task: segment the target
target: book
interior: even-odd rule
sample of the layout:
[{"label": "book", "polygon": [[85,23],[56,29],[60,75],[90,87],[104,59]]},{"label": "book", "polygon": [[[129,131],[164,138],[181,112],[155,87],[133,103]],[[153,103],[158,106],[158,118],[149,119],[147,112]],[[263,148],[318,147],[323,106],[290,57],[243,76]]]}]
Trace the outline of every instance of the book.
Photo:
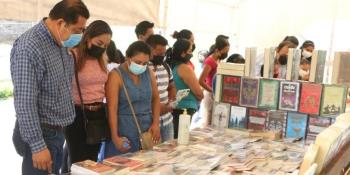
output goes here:
[{"label": "book", "polygon": [[350,68],[349,70],[350,64],[350,52],[335,52],[335,55],[333,64],[332,69],[333,69],[332,76],[332,83],[335,84],[343,84],[350,85]]},{"label": "book", "polygon": [[221,69],[217,69],[217,74],[224,75],[239,76],[244,76],[244,71],[239,70],[235,70]]},{"label": "book", "polygon": [[216,102],[220,102],[221,101],[222,93],[221,95],[222,91],[222,87],[223,75],[217,74],[216,77],[215,92],[215,96],[214,98]]},{"label": "book", "polygon": [[240,105],[243,106],[248,107],[252,107],[256,108],[258,105],[259,87],[259,79],[255,78],[253,78],[243,77],[241,81],[241,86],[240,101]]},{"label": "book", "polygon": [[319,83],[323,83],[324,77],[325,68],[326,62],[327,51],[323,50],[318,50],[313,52],[311,64],[310,70],[310,74],[309,81],[312,82]]},{"label": "book", "polygon": [[241,81],[241,77],[223,75],[222,88],[222,96],[221,98],[223,103],[229,103],[233,105],[238,105],[239,103],[240,91]]},{"label": "book", "polygon": [[258,106],[259,108],[270,109],[277,109],[278,105],[279,97],[279,91],[280,85],[278,80],[268,79],[262,79],[260,80],[259,91],[259,101]]},{"label": "book", "polygon": [[271,47],[272,48],[266,48],[264,54],[264,64],[263,77],[266,78],[273,78],[274,67],[275,53],[275,48]]},{"label": "book", "polygon": [[322,116],[333,115],[343,113],[345,112],[346,104],[346,100],[348,91],[348,87],[343,85],[324,85],[323,88],[322,98],[321,102],[321,106],[320,115]]},{"label": "book", "polygon": [[267,110],[262,110],[250,108],[248,111],[248,129],[257,130],[265,130],[267,119]]},{"label": "book", "polygon": [[303,137],[301,138],[305,139],[306,135],[308,119],[308,115],[295,112],[288,112],[287,121],[286,137],[289,138],[298,138]]},{"label": "book", "polygon": [[244,74],[244,64],[228,63],[222,62],[218,64],[217,73],[217,74],[224,75],[241,76],[245,75]]},{"label": "book", "polygon": [[76,162],[78,163],[73,163],[71,168],[72,174],[79,175],[101,175],[110,174],[114,172],[116,170],[106,165],[89,160],[84,160],[86,161]]},{"label": "book", "polygon": [[235,106],[231,106],[230,116],[229,121],[229,128],[247,128],[247,108],[243,107]]},{"label": "book", "polygon": [[283,137],[285,134],[286,125],[287,119],[287,112],[283,111],[273,110],[269,110],[267,114],[267,124],[266,129],[270,131],[280,131],[282,134]]},{"label": "book", "polygon": [[255,77],[256,73],[255,67],[257,58],[257,48],[255,47],[251,47],[253,48],[246,48],[245,51],[245,63],[244,72],[244,76],[253,77]]},{"label": "book", "polygon": [[288,56],[287,67],[286,80],[297,81],[299,78],[300,58],[301,60],[301,50],[299,49],[289,49]]},{"label": "book", "polygon": [[331,125],[331,118],[316,116],[310,116],[309,119],[309,121],[307,133],[307,139],[315,140],[317,135],[327,128]]},{"label": "book", "polygon": [[213,110],[212,121],[212,126],[215,128],[226,128],[228,127],[228,123],[230,114],[230,104],[224,103],[214,102]]},{"label": "book", "polygon": [[295,111],[299,110],[298,109],[299,99],[300,87],[300,83],[296,82],[293,82],[283,81],[280,84],[279,110]]},{"label": "book", "polygon": [[299,112],[308,114],[313,115],[319,115],[320,105],[321,98],[322,92],[322,85],[313,83],[304,82],[300,84],[302,85],[301,86],[300,100],[299,107]]},{"label": "book", "polygon": [[131,170],[134,170],[139,168],[143,168],[144,164],[140,161],[136,160],[133,160],[129,158],[120,156],[115,156],[108,158],[104,160],[103,161],[104,164],[109,165],[117,165],[127,167]]}]

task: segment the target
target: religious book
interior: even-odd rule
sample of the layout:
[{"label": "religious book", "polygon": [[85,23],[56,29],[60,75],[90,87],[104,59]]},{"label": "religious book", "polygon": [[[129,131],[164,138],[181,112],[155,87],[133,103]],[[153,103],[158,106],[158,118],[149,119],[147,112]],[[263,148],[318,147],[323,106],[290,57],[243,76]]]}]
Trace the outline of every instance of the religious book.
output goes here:
[{"label": "religious book", "polygon": [[348,87],[344,85],[324,85],[323,88],[323,94],[321,102],[321,108],[320,115],[322,116],[326,116],[338,114],[343,113],[345,112],[346,104],[346,100],[348,91]]},{"label": "religious book", "polygon": [[322,94],[322,85],[313,83],[304,82],[300,84],[302,85],[301,86],[300,100],[299,107],[299,112],[312,115],[319,115],[320,105],[321,98]]},{"label": "religious book", "polygon": [[273,110],[269,110],[267,114],[267,124],[266,129],[270,131],[280,131],[282,134],[283,137],[285,134],[286,125],[287,119],[287,112],[283,111]]},{"label": "religious book", "polygon": [[332,76],[332,83],[335,84],[343,84],[350,85],[350,68],[349,70],[350,64],[350,52],[335,52],[335,55],[333,64],[332,69],[333,69]]},{"label": "religious book", "polygon": [[230,104],[224,103],[214,102],[213,110],[212,121],[212,126],[215,128],[227,128],[228,126],[229,119],[230,115]]},{"label": "religious book", "polygon": [[244,76],[251,77],[255,77],[256,73],[254,72],[256,71],[255,69],[257,58],[257,48],[255,47],[251,47],[253,48],[246,48],[245,51],[245,69]]},{"label": "religious book", "polygon": [[325,68],[326,62],[327,51],[323,50],[318,50],[313,52],[311,64],[310,70],[310,74],[309,81],[312,82],[319,83],[323,83],[324,77]]},{"label": "religious book", "polygon": [[331,125],[331,118],[316,116],[310,116],[309,119],[309,121],[307,133],[307,139],[314,140],[316,139],[316,136]]},{"label": "religious book", "polygon": [[306,138],[306,134],[308,121],[308,116],[309,115],[300,113],[294,112],[288,112],[287,121],[286,137],[289,138],[301,138],[305,139]]},{"label": "religious book", "polygon": [[277,109],[279,100],[279,95],[280,81],[272,79],[262,79],[260,80],[259,91],[259,102],[258,106],[259,108],[268,109]]},{"label": "religious book", "polygon": [[241,81],[241,77],[235,76],[229,76],[225,75],[223,76],[222,93],[222,102],[227,103],[229,103],[233,105],[238,105],[239,103],[240,91]]},{"label": "religious book", "polygon": [[256,108],[258,105],[259,87],[259,80],[260,79],[256,78],[243,77],[241,81],[241,85],[240,102],[240,106],[251,107],[252,107]]},{"label": "religious book", "polygon": [[280,86],[279,109],[282,110],[293,111],[297,111],[298,109],[299,99],[300,87],[300,83],[296,82],[282,81],[281,83],[280,81]]},{"label": "religious book", "polygon": [[266,78],[273,78],[274,67],[275,53],[275,48],[271,47],[272,48],[266,48],[264,54],[264,64],[263,77]]},{"label": "religious book", "polygon": [[104,175],[113,173],[116,170],[109,166],[99,163],[90,160],[87,160],[83,161],[72,164],[71,170],[72,174],[81,175]]},{"label": "religious book", "polygon": [[265,130],[267,119],[267,110],[263,110],[250,108],[248,111],[248,129],[257,130]]},{"label": "religious book", "polygon": [[231,106],[231,109],[229,121],[229,128],[247,128],[247,120],[248,122],[247,115],[247,108],[243,107],[235,106]]},{"label": "religious book", "polygon": [[297,81],[299,78],[300,60],[301,58],[301,50],[299,49],[289,49],[288,55],[287,68],[286,76],[286,80]]},{"label": "religious book", "polygon": [[109,165],[117,165],[127,167],[131,170],[137,169],[139,168],[143,168],[144,164],[140,161],[136,160],[133,160],[127,157],[119,156],[115,156],[108,158],[104,160],[103,161],[104,164]]}]

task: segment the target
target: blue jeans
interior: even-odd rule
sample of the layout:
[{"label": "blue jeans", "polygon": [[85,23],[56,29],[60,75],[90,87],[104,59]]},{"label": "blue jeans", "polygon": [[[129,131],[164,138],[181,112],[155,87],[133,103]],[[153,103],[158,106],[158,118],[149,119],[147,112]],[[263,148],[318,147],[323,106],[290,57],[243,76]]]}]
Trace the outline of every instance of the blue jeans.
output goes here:
[{"label": "blue jeans", "polygon": [[[50,152],[53,164],[52,165],[52,174],[59,174],[59,169],[61,168],[62,162],[63,153],[64,135],[63,131],[58,130],[50,128],[42,127],[42,132],[46,145]],[[46,175],[49,173],[46,171],[40,170],[33,167],[32,157],[32,153],[30,148],[28,144],[26,144],[25,152],[23,156],[22,169],[22,175]]]},{"label": "blue jeans", "polygon": [[171,119],[170,123],[168,118],[168,121],[163,121],[161,118],[160,123],[160,133],[162,142],[168,141],[169,140],[173,140],[174,138],[174,126],[172,120],[173,117],[171,115]]}]

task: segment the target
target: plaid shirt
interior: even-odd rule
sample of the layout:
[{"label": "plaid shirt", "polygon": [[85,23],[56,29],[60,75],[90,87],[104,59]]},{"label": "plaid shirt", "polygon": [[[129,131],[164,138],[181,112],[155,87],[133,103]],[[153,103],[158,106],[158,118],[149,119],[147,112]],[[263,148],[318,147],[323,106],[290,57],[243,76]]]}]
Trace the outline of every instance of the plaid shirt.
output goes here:
[{"label": "plaid shirt", "polygon": [[28,143],[33,153],[46,149],[46,145],[42,135],[41,124],[46,124],[64,127],[72,123],[75,117],[74,107],[71,88],[72,78],[74,74],[74,63],[66,48],[61,48],[57,44],[42,20],[41,22],[30,29],[19,37],[14,43],[11,53],[11,74],[14,87],[14,102],[17,120],[19,124],[20,133],[23,140]]}]

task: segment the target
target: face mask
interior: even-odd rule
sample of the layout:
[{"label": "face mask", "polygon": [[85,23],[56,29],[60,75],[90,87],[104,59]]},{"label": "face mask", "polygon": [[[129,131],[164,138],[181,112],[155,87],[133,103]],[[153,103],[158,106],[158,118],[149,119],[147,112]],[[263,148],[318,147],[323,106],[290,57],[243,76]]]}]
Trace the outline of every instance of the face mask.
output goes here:
[{"label": "face mask", "polygon": [[279,61],[280,65],[286,65],[287,63],[287,56],[286,55],[282,55],[279,57]]},{"label": "face mask", "polygon": [[312,53],[305,50],[303,50],[302,55],[304,58],[308,58],[312,56]]},{"label": "face mask", "polygon": [[153,59],[150,61],[155,65],[161,65],[163,63],[164,57],[165,56],[153,56]]},{"label": "face mask", "polygon": [[196,49],[196,45],[194,43],[192,46],[192,52]]},{"label": "face mask", "polygon": [[185,63],[187,63],[189,60],[190,62],[190,60],[193,56],[193,54],[187,54],[184,58]]},{"label": "face mask", "polygon": [[[73,47],[77,45],[81,41],[82,37],[82,33],[78,34],[71,34],[68,40],[64,41],[62,41],[61,36],[57,28],[58,35],[62,46],[65,47]],[[67,27],[66,29],[69,33],[71,31],[68,31]]]},{"label": "face mask", "polygon": [[139,75],[145,72],[147,68],[147,65],[140,65],[135,63],[131,61],[130,66],[129,64],[129,69],[133,74],[138,75]]},{"label": "face mask", "polygon": [[101,58],[103,53],[105,52],[106,48],[104,48],[97,46],[93,44],[92,44],[91,48],[88,48],[87,51],[88,55],[89,55],[93,57],[98,59]]},{"label": "face mask", "polygon": [[221,57],[220,55],[219,60],[224,60],[228,55],[228,53],[223,53],[225,54],[221,54]]}]

